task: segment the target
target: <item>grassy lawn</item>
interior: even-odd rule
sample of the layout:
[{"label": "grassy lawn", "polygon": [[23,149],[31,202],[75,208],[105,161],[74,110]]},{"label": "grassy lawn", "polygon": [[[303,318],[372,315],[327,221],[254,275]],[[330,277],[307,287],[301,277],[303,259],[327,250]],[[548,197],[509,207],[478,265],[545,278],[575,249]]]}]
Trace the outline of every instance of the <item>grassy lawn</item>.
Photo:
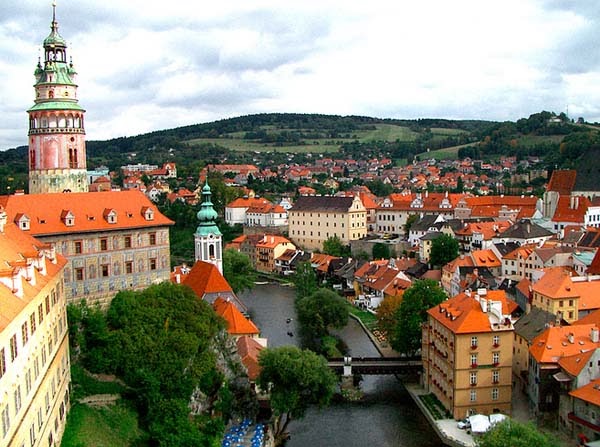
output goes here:
[{"label": "grassy lawn", "polygon": [[422,160],[423,159],[435,158],[437,160],[454,159],[458,158],[458,152],[460,148],[476,145],[478,143],[470,143],[464,145],[454,146],[440,149],[428,152],[419,154]]},{"label": "grassy lawn", "polygon": [[104,407],[94,408],[81,404],[74,404],[68,415],[66,428],[62,440],[61,447],[113,447],[141,446],[146,444],[140,441],[144,436],[144,432],[138,427],[137,413],[121,401],[116,404]]},{"label": "grassy lawn", "polygon": [[367,328],[370,332],[377,328],[377,317],[369,312],[359,309],[355,306],[349,304],[349,312],[359,318]]},{"label": "grassy lawn", "polygon": [[419,398],[427,408],[435,420],[444,419],[450,417],[442,405],[436,397],[432,394],[425,395],[420,395]]},{"label": "grassy lawn", "polygon": [[356,135],[361,142],[376,141],[394,141],[398,140],[403,141],[414,141],[419,133],[414,132],[407,127],[399,126],[391,124],[377,124],[375,130],[357,131]]},{"label": "grassy lawn", "polygon": [[124,387],[118,383],[114,382],[107,382],[99,381],[87,374],[81,366],[77,364],[73,364],[71,368],[72,383],[73,389],[73,399],[79,399],[83,397],[98,394],[119,394],[124,391]]}]

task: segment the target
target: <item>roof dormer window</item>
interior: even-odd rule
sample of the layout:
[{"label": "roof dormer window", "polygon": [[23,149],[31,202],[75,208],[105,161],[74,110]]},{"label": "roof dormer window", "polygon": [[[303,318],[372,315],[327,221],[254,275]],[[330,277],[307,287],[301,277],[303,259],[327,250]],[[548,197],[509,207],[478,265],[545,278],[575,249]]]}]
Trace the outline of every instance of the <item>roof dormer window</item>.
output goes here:
[{"label": "roof dormer window", "polygon": [[24,231],[26,231],[30,230],[30,219],[27,215],[23,214],[20,213],[15,216],[15,222],[20,229]]},{"label": "roof dormer window", "polygon": [[61,219],[66,226],[70,227],[75,225],[75,217],[73,213],[69,210],[63,210],[61,214]]},{"label": "roof dormer window", "polygon": [[107,208],[106,210],[105,208],[103,215],[105,219],[109,224],[113,224],[117,223],[117,214],[115,210]]},{"label": "roof dormer window", "polygon": [[143,207],[142,210],[142,214],[145,220],[150,221],[154,220],[154,212],[151,208],[147,207]]}]

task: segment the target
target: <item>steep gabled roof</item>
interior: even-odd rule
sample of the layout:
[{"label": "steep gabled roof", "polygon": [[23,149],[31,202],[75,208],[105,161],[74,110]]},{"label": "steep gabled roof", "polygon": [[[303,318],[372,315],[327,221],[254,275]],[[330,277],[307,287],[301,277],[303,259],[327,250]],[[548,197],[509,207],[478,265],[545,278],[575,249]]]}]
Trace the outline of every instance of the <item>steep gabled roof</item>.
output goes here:
[{"label": "steep gabled roof", "polygon": [[549,182],[546,189],[548,191],[554,191],[567,196],[571,194],[575,185],[577,174],[576,170],[555,170],[552,174]]},{"label": "steep gabled roof", "polygon": [[260,372],[259,358],[260,351],[265,348],[255,339],[247,335],[243,335],[237,339],[237,350],[242,362],[246,368],[248,373],[248,378],[252,381],[256,380]]},{"label": "steep gabled roof", "polygon": [[519,320],[514,323],[515,332],[529,342],[530,342],[549,327],[555,323],[556,319],[555,315],[548,312],[537,307],[532,307],[530,312],[520,317]]},{"label": "steep gabled roof", "polygon": [[219,297],[213,302],[213,308],[218,315],[224,318],[227,324],[227,330],[230,335],[258,335],[260,332],[253,322],[247,318],[240,312],[232,301]]},{"label": "steep gabled roof", "polygon": [[204,261],[196,261],[186,278],[184,279],[183,284],[188,286],[195,292],[198,297],[203,298],[206,293],[234,293],[228,283],[215,265]]},{"label": "steep gabled roof", "polygon": [[570,395],[585,402],[589,403],[595,406],[600,406],[600,379],[596,379],[591,381],[591,382],[584,386],[569,392],[569,396]]},{"label": "steep gabled roof", "polygon": [[577,376],[586,365],[593,354],[595,350],[588,350],[590,351],[580,352],[573,355],[562,357],[558,362],[559,366],[569,374],[573,376]]}]

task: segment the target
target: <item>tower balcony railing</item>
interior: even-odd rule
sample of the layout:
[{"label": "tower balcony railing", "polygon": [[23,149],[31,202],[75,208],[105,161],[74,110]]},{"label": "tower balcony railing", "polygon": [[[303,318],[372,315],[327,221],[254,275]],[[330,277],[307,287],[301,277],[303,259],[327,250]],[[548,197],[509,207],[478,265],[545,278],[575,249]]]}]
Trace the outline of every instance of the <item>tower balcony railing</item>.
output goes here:
[{"label": "tower balcony railing", "polygon": [[29,128],[29,135],[44,134],[62,133],[85,134],[85,128],[62,127],[60,128]]}]

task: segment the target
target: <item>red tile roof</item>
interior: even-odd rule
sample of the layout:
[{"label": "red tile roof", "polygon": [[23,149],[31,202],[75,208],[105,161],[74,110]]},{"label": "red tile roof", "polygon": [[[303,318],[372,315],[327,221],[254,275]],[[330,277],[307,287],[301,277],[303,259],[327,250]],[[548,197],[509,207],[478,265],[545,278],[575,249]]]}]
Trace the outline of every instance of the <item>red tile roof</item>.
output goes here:
[{"label": "red tile roof", "polygon": [[215,265],[202,261],[196,261],[190,272],[183,281],[183,284],[188,286],[195,292],[197,296],[201,298],[208,293],[221,293],[228,292],[232,293],[231,287]]},{"label": "red tile roof", "polygon": [[586,385],[568,393],[572,396],[596,406],[600,406],[600,379],[595,379]]},{"label": "red tile roof", "polygon": [[260,332],[253,322],[245,317],[237,308],[235,304],[229,300],[218,297],[213,304],[213,308],[218,315],[224,318],[227,324],[227,330],[230,335],[258,335]]},{"label": "red tile roof", "polygon": [[[596,349],[600,343],[595,343],[590,339],[591,329],[595,327],[592,323],[583,325],[561,326],[550,327],[533,339],[530,349],[530,353],[538,363],[543,363],[556,364],[563,357],[576,355],[586,351]],[[572,333],[572,343],[569,339]]]},{"label": "red tile roof", "polygon": [[264,205],[270,204],[270,202],[264,198],[246,197],[241,197],[243,198],[238,198],[227,204],[226,208],[241,208],[260,207]]},{"label": "red tile roof", "polygon": [[244,335],[237,340],[237,350],[242,362],[246,368],[248,373],[248,377],[251,381],[255,381],[260,373],[259,358],[260,351],[265,348],[260,343],[250,336]]},{"label": "red tile roof", "polygon": [[555,170],[552,174],[549,182],[546,189],[548,191],[554,191],[558,192],[562,195],[570,195],[574,188],[577,174],[575,170]]},{"label": "red tile roof", "polygon": [[[92,232],[106,230],[129,229],[170,225],[174,223],[158,211],[157,207],[141,192],[136,190],[84,193],[53,193],[41,194],[0,196],[0,205],[5,208],[9,221],[14,221],[18,215],[27,215],[30,220],[30,233],[35,236],[69,233]],[[103,217],[104,209],[112,209],[116,212],[117,218],[115,223],[110,223]],[[67,226],[62,217],[69,212],[73,214],[74,220],[72,226]],[[153,213],[153,220],[147,220],[143,214],[150,209]]]}]

